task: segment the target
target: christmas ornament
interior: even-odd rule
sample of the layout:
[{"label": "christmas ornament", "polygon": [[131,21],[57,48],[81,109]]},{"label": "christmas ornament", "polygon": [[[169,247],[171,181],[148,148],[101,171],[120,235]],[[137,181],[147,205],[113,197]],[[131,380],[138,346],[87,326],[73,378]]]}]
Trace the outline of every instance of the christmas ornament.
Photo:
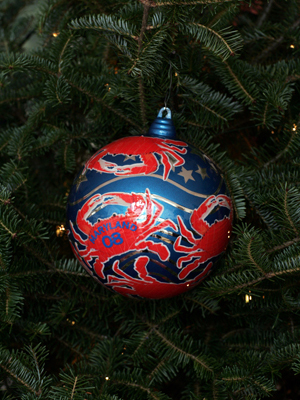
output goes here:
[{"label": "christmas ornament", "polygon": [[[209,158],[184,142],[176,139],[170,109],[164,108],[160,112],[150,128],[147,136],[127,137],[115,141],[100,149],[86,164],[75,180],[69,196],[67,211],[68,227],[68,236],[75,255],[83,266],[95,279],[109,288],[126,296],[156,299],[175,296],[194,287],[206,277],[217,260],[225,250],[230,237],[233,215],[232,204],[223,177]],[[166,117],[162,117],[163,110],[167,111]]]}]

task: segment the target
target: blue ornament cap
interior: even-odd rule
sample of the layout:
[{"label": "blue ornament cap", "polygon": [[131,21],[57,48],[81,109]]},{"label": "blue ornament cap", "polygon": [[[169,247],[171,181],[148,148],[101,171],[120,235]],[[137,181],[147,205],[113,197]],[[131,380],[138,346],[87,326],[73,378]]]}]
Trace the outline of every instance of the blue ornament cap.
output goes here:
[{"label": "blue ornament cap", "polygon": [[[168,107],[165,107],[161,108],[156,119],[155,119],[151,125],[149,130],[147,136],[164,138],[168,138],[172,139],[176,138],[176,132],[174,124],[171,117],[171,111]],[[167,115],[164,117],[162,117],[164,111],[167,111]]]}]

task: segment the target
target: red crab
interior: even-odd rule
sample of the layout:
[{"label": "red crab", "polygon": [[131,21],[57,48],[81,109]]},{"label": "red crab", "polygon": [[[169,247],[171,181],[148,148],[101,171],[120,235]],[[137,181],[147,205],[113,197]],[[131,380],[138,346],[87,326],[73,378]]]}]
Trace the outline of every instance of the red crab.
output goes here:
[{"label": "red crab", "polygon": [[[86,164],[85,169],[91,169],[101,172],[110,173],[118,175],[150,174],[156,172],[160,165],[157,155],[161,155],[161,162],[164,167],[163,179],[166,180],[172,167],[170,160],[171,155],[175,160],[174,167],[182,166],[185,162],[179,154],[186,154],[187,150],[186,149],[187,143],[175,140],[141,136],[139,137],[128,137],[114,141],[98,151]],[[106,161],[103,158],[108,154],[113,156],[122,155],[130,157],[134,157],[138,156],[140,158],[140,162],[138,162],[126,165],[119,165],[115,163]]]},{"label": "red crab", "polygon": [[137,295],[141,297],[157,299],[171,297],[180,294],[193,287],[201,281],[207,274],[210,268],[209,264],[195,279],[183,283],[161,282],[148,274],[147,267],[149,260],[148,256],[141,256],[134,262],[134,270],[138,273],[138,277],[134,278],[125,273],[126,272],[119,268],[119,260],[115,261],[112,268],[116,275],[108,275],[108,285],[111,286],[114,291],[126,296]]},{"label": "red crab", "polygon": [[[112,257],[125,254],[130,251],[136,251],[147,250],[158,255],[162,261],[168,260],[170,256],[170,252],[167,246],[162,243],[158,243],[146,239],[153,233],[169,227],[177,231],[177,226],[169,219],[159,223],[157,222],[163,211],[163,206],[153,199],[152,199],[148,188],[145,194],[114,192],[102,195],[96,194],[87,201],[78,212],[76,218],[77,228],[83,232],[88,238],[84,239],[75,230],[71,220],[70,225],[75,241],[75,246],[72,246],[75,254],[85,268],[87,268],[82,259],[89,265],[95,257],[94,270],[101,279],[106,279],[103,270],[105,265]],[[88,221],[88,216],[109,205],[118,205],[127,206],[126,214],[114,214],[93,224]],[[77,241],[81,246],[76,243]]]},{"label": "red crab", "polygon": [[[213,257],[222,253],[225,249],[230,235],[232,224],[232,213],[231,201],[229,197],[225,195],[220,195],[216,196],[212,195],[205,200],[191,215],[190,222],[193,229],[195,231],[202,236],[200,239],[196,239],[191,231],[187,229],[179,215],[178,218],[181,234],[194,246],[188,247],[181,245],[181,235],[177,238],[174,244],[174,249],[179,252],[187,253],[187,255],[183,256],[178,259],[177,267],[182,268],[183,263],[189,262],[193,259],[196,259],[181,270],[179,274],[179,278],[182,279],[186,278],[189,273],[197,268],[199,265],[204,263]],[[214,221],[211,225],[204,219],[218,207],[227,207],[230,211],[229,216],[224,215],[223,219]],[[212,261],[208,265],[212,266]]]}]

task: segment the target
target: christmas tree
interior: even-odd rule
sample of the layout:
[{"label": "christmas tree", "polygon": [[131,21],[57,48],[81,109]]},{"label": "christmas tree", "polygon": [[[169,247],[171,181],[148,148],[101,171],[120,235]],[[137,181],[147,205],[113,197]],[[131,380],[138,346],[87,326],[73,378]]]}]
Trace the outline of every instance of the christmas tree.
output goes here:
[{"label": "christmas tree", "polygon": [[[79,400],[83,399],[120,400],[273,399],[299,399],[297,377],[300,372],[300,257],[300,194],[299,187],[300,143],[298,131],[300,103],[299,88],[300,67],[299,56],[300,35],[299,2],[295,0],[243,2],[236,0],[2,0],[0,6],[0,149],[1,153],[0,176],[0,397],[4,399]],[[234,213],[233,232],[226,252],[210,275],[199,286],[179,296],[157,300],[129,298],[108,290],[90,277],[73,255],[67,236],[66,221],[67,199],[75,177],[86,161],[99,149],[116,139],[146,134],[159,109],[166,106],[171,109],[178,140],[187,141],[214,161],[225,180],[233,202]]]}]

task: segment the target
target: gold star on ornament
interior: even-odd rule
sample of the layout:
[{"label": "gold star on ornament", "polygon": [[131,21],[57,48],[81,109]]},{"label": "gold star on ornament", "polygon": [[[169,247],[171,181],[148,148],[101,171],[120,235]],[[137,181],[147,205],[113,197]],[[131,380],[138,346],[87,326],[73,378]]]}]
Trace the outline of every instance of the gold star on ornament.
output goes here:
[{"label": "gold star on ornament", "polygon": [[76,190],[77,192],[81,183],[88,180],[85,174],[86,174],[86,170],[84,173],[80,174],[76,181],[75,180]]},{"label": "gold star on ornament", "polygon": [[128,160],[131,160],[136,161],[136,157],[133,155],[126,155],[124,159],[124,162]]},{"label": "gold star on ornament", "polygon": [[183,177],[185,181],[186,184],[189,180],[191,180],[195,181],[195,180],[192,175],[193,171],[194,170],[186,170],[183,166],[181,170],[181,171],[178,175]]},{"label": "gold star on ornament", "polygon": [[202,176],[200,177],[204,180],[207,176],[207,178],[209,177],[207,173],[207,169],[205,168],[201,168],[198,164],[197,167],[198,165],[198,170],[196,171],[194,171]]}]

